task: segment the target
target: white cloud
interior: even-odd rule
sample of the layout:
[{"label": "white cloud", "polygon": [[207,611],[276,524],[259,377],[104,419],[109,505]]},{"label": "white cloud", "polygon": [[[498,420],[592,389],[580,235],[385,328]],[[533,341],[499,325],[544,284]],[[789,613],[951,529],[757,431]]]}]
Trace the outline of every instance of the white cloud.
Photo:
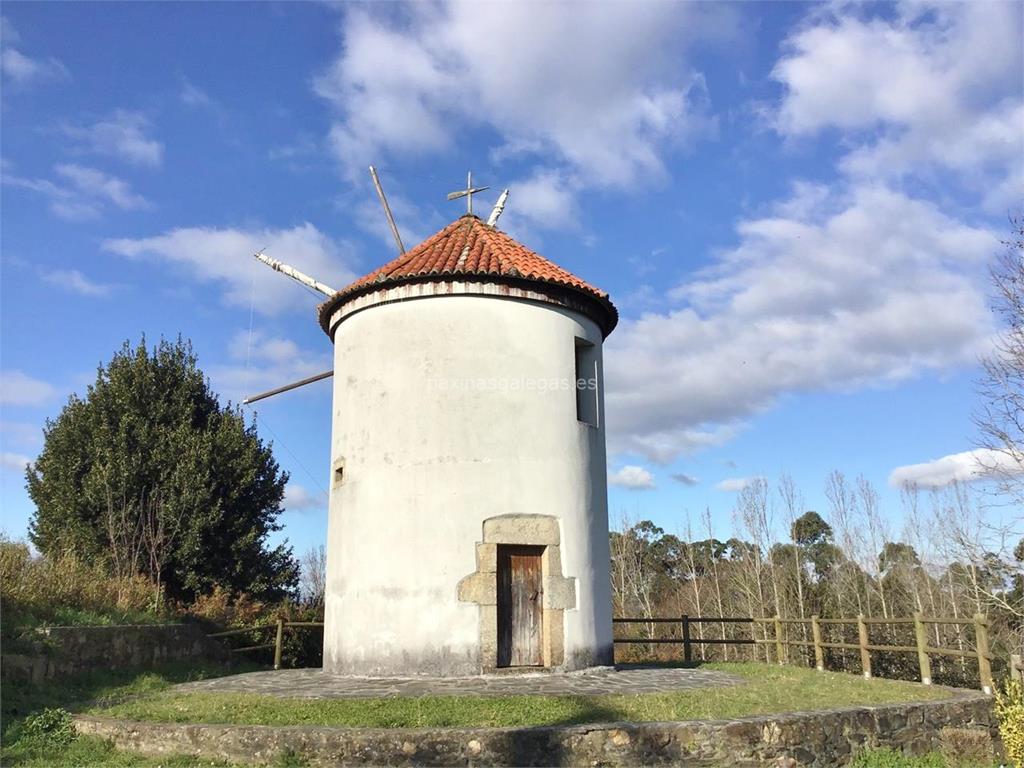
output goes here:
[{"label": "white cloud", "polygon": [[327,508],[327,495],[321,492],[312,493],[302,486],[290,481],[286,486],[283,502],[284,509],[289,512],[298,512],[310,510],[321,510]]},{"label": "white cloud", "polygon": [[999,210],[1019,202],[1024,155],[1024,100],[1022,94],[1022,10],[1019,3],[917,3],[899,5],[893,19],[871,16],[863,6],[843,5],[833,12],[812,11],[810,20],[784,42],[785,53],[771,73],[786,89],[775,120],[778,130],[788,136],[812,135],[830,127],[852,136],[853,147],[840,164],[846,173],[865,178],[899,177],[919,170],[942,169],[954,171],[984,196],[986,206]]},{"label": "white cloud", "polygon": [[56,173],[68,181],[84,196],[108,202],[123,210],[137,210],[151,207],[147,200],[133,191],[128,183],[116,177],[111,176],[96,169],[73,164],[63,164],[55,167]]},{"label": "white cloud", "polygon": [[209,95],[203,90],[186,79],[183,79],[181,88],[179,92],[179,100],[185,105],[191,107],[205,107],[213,105],[213,101]]},{"label": "white cloud", "polygon": [[42,444],[42,428],[38,423],[7,421],[0,421],[0,442],[5,446],[17,445],[22,448],[39,448]]},{"label": "white cloud", "polygon": [[[455,145],[462,131],[483,127],[499,136],[493,158],[544,156],[546,166],[556,165],[578,185],[619,186],[664,174],[661,154],[711,130],[704,80],[684,62],[685,49],[694,38],[722,37],[732,31],[734,13],[729,9],[701,4],[659,3],[590,5],[451,2],[413,5],[400,19],[388,10],[376,13],[354,5],[346,7],[341,54],[315,82],[315,91],[334,105],[339,115],[330,132],[330,142],[341,163],[355,175],[380,155],[436,152]],[[536,203],[544,217],[565,206],[565,201],[542,199]]]},{"label": "white cloud", "polygon": [[642,467],[633,465],[625,465],[614,473],[610,473],[608,479],[610,484],[626,488],[632,490],[649,490],[655,487],[654,477],[648,470]]},{"label": "white cloud", "polygon": [[[207,367],[214,389],[223,396],[237,402],[248,396],[305,378],[332,368],[330,348],[325,342],[323,350],[314,351],[301,348],[291,339],[269,335],[261,330],[255,330],[250,337],[249,331],[240,331],[233,337],[228,351],[231,362]],[[326,383],[320,386],[312,385],[302,391],[330,393],[330,384]]]},{"label": "white cloud", "polygon": [[352,256],[348,245],[336,242],[308,222],[289,229],[180,228],[152,237],[136,239],[108,239],[102,245],[103,250],[130,258],[150,258],[177,265],[179,279],[215,283],[223,287],[225,304],[248,308],[252,297],[256,299],[255,310],[265,314],[275,314],[298,307],[307,310],[325,297],[318,294],[311,296],[297,283],[271,270],[253,258],[255,252],[263,250],[270,256],[280,259],[334,288],[341,288],[356,277],[346,264]]},{"label": "white cloud", "polygon": [[19,370],[0,371],[0,404],[12,406],[32,406],[44,404],[53,399],[56,394],[56,389],[49,383],[32,377]]},{"label": "white cloud", "polygon": [[46,270],[41,273],[42,279],[48,283],[80,295],[90,297],[104,297],[110,295],[116,286],[97,282],[87,277],[77,270]]},{"label": "white cloud", "polygon": [[0,17],[0,71],[13,84],[22,87],[44,82],[64,80],[69,77],[67,70],[61,62],[55,58],[32,58],[13,46],[21,42],[20,36],[6,17]]},{"label": "white cloud", "polygon": [[20,454],[9,452],[0,452],[0,467],[17,471],[24,471],[27,464],[30,464],[32,461],[30,457]]},{"label": "white cloud", "polygon": [[139,112],[117,110],[109,117],[87,126],[64,125],[61,130],[65,135],[79,143],[79,149],[86,152],[119,158],[136,165],[154,167],[160,166],[163,158],[164,144],[147,136],[147,132],[151,127],[149,120]]},{"label": "white cloud", "polygon": [[685,473],[676,473],[671,475],[672,479],[683,485],[692,487],[698,485],[700,481],[696,476]]},{"label": "white cloud", "polygon": [[142,196],[134,192],[129,184],[123,180],[95,169],[74,164],[55,165],[54,171],[62,180],[58,183],[48,179],[19,177],[4,171],[0,181],[4,185],[28,190],[49,198],[51,212],[60,218],[73,221],[97,218],[107,206],[111,205],[124,210],[138,210],[151,208],[151,204]]},{"label": "white cloud", "polygon": [[[520,230],[531,222],[546,228],[568,228],[578,225],[579,212],[576,196],[581,185],[578,180],[558,170],[536,169],[529,177],[509,182],[510,197],[499,227],[511,232]],[[487,216],[487,210],[480,215]]]},{"label": "white cloud", "polygon": [[998,476],[1017,475],[1024,474],[1024,468],[1010,456],[1002,452],[989,449],[976,449],[942,457],[928,462],[897,467],[889,475],[889,484],[894,487],[901,487],[905,485],[914,485],[925,488],[941,488],[956,482],[970,482]]},{"label": "white cloud", "polygon": [[752,483],[760,479],[760,477],[751,477],[729,478],[721,481],[715,485],[715,489],[724,492],[738,492],[742,490]]},{"label": "white cloud", "polygon": [[[340,195],[336,202],[339,209],[356,214],[352,217],[359,227],[368,233],[375,236],[383,247],[374,258],[381,263],[397,256],[397,247],[375,190],[367,174],[355,193]],[[438,217],[436,210],[419,205],[404,194],[396,179],[384,177],[382,181],[390,208],[405,248],[410,249],[451,221]]]},{"label": "white cloud", "polygon": [[671,295],[683,304],[672,311],[623,321],[605,344],[609,444],[612,451],[638,453],[655,461],[668,462],[678,455],[727,441],[744,420],[772,405],[780,395],[789,392],[851,389],[975,362],[993,328],[985,297],[984,264],[999,247],[995,235],[949,218],[932,205],[882,187],[863,186],[841,195],[803,187],[773,214],[738,223],[739,245],[718,255],[715,265],[676,287]]}]

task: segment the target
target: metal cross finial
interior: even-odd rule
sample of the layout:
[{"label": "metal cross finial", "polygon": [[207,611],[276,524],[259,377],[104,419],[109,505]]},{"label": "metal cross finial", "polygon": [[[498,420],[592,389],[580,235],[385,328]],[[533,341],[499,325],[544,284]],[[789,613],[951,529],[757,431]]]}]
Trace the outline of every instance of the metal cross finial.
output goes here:
[{"label": "metal cross finial", "polygon": [[489,189],[489,187],[484,187],[474,188],[472,185],[472,175],[470,171],[467,175],[467,185],[466,189],[452,192],[447,195],[448,200],[454,200],[463,197],[467,197],[467,213],[472,215],[472,195]]}]

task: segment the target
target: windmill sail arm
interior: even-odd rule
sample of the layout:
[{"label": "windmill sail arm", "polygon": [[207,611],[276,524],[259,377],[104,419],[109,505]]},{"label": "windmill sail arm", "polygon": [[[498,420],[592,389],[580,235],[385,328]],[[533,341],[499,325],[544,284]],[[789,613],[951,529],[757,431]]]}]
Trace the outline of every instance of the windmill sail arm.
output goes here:
[{"label": "windmill sail arm", "polygon": [[504,209],[509,195],[509,189],[505,188],[499,197],[487,221],[488,226],[494,226]]},{"label": "windmill sail arm", "polygon": [[256,252],[254,257],[274,270],[279,272],[327,296],[333,296],[336,292],[334,289],[320,282],[300,271],[276,259],[267,256],[260,252]]}]

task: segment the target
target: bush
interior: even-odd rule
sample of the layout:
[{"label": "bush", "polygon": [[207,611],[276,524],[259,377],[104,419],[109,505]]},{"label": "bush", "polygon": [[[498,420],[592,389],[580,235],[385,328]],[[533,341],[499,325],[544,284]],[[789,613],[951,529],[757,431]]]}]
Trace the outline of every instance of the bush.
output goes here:
[{"label": "bush", "polygon": [[119,581],[108,575],[102,563],[86,562],[69,553],[54,557],[33,556],[27,544],[12,541],[0,534],[0,609],[4,616],[3,624],[5,636],[12,634],[14,629],[44,625],[67,624],[97,624],[150,622],[167,616],[165,606],[158,600],[150,582],[142,575]]},{"label": "bush", "polygon": [[188,605],[179,606],[179,610],[188,616],[222,629],[238,629],[267,622],[267,605],[261,601],[253,600],[245,591],[235,596],[230,590],[218,585],[208,594],[200,595]]},{"label": "bush", "polygon": [[1009,764],[1018,768],[1024,767],[1024,687],[1019,680],[1006,679],[1002,687],[997,687],[995,693],[995,711],[999,724],[999,730]]},{"label": "bush", "polygon": [[[323,629],[315,627],[298,627],[285,630],[282,652],[282,668],[290,668],[323,667]],[[301,622],[324,622],[324,610],[322,605],[299,605],[287,603],[279,607],[278,614],[286,620]]]},{"label": "bush", "polygon": [[[254,600],[246,592],[234,596],[231,591],[218,586],[210,594],[199,597],[187,606],[178,606],[182,616],[206,623],[211,631],[252,628],[253,632],[233,637],[229,641],[237,647],[274,642],[275,637],[273,626],[279,618],[289,621],[306,622],[323,622],[323,606],[319,604],[303,604],[286,601],[276,604],[268,604]],[[322,667],[323,629],[313,627],[285,628],[282,649],[282,664],[283,668]],[[270,664],[273,659],[273,649],[248,652],[245,658],[251,661]]]},{"label": "bush", "polygon": [[54,749],[65,747],[77,738],[77,735],[71,715],[67,710],[60,708],[47,708],[36,714],[27,717],[18,734],[18,741],[20,745],[37,750],[41,748]]}]

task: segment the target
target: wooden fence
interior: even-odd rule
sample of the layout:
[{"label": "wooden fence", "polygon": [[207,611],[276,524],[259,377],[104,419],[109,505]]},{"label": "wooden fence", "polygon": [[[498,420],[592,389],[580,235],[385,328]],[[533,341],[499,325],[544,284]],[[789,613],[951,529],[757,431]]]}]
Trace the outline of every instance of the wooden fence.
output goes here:
[{"label": "wooden fence", "polygon": [[273,669],[279,670],[281,665],[284,633],[285,629],[323,627],[324,622],[295,622],[279,618],[275,622],[246,628],[214,633],[206,636],[213,638],[223,638],[253,633],[260,633],[272,629],[276,629],[274,642],[265,643],[229,649],[231,653],[243,653],[274,648],[274,660]]},{"label": "wooden fence", "polygon": [[[684,661],[693,661],[693,645],[767,645],[773,649],[778,664],[789,662],[788,648],[793,647],[813,648],[816,669],[825,671],[825,649],[859,651],[863,677],[872,678],[871,654],[875,652],[916,653],[922,683],[930,685],[932,681],[930,656],[935,655],[976,659],[982,691],[990,694],[993,689],[987,618],[979,613],[970,619],[926,617],[917,612],[913,617],[883,618],[859,616],[855,618],[821,618],[814,616],[807,619],[772,617],[694,617],[683,615],[677,618],[613,618],[614,625],[642,624],[652,626],[658,624],[676,624],[680,626],[680,638],[614,638],[615,644],[674,644],[682,646]],[[242,653],[274,648],[274,669],[280,669],[285,629],[323,627],[323,622],[297,622],[279,619],[274,623],[210,634],[210,638],[222,638],[275,630],[274,641],[231,649],[231,653]],[[974,626],[975,650],[934,647],[928,645],[927,628],[931,625]],[[909,646],[875,644],[870,641],[870,628],[874,625],[912,625],[914,629],[915,645]],[[751,626],[751,638],[692,638],[691,627],[703,624],[743,624]],[[857,625],[858,643],[825,642],[822,629],[823,625]],[[810,625],[812,640],[791,639],[788,627]],[[756,637],[758,627],[762,630],[763,637]]]},{"label": "wooden fence", "polygon": [[[680,638],[615,638],[614,643],[655,644],[665,643],[682,645],[684,661],[693,661],[693,645],[767,645],[774,650],[777,662],[782,665],[788,661],[790,647],[813,648],[816,669],[825,670],[825,648],[858,651],[864,678],[872,678],[871,652],[916,653],[922,684],[932,684],[931,655],[977,659],[981,689],[990,694],[993,689],[987,618],[979,613],[970,619],[926,617],[918,612],[913,617],[883,618],[859,616],[855,618],[820,618],[816,616],[804,619],[773,617],[692,617],[685,615],[675,618],[613,618],[613,624],[679,624],[681,629]],[[928,645],[927,629],[928,625],[947,625],[974,626],[975,650],[934,647]],[[870,628],[874,625],[914,625],[915,645],[883,645],[870,642]],[[750,638],[691,638],[691,628],[693,624],[749,624],[752,630]],[[823,641],[822,625],[857,625],[858,643]],[[788,627],[810,624],[811,640],[791,639]],[[764,636],[756,637],[759,626]]]}]

